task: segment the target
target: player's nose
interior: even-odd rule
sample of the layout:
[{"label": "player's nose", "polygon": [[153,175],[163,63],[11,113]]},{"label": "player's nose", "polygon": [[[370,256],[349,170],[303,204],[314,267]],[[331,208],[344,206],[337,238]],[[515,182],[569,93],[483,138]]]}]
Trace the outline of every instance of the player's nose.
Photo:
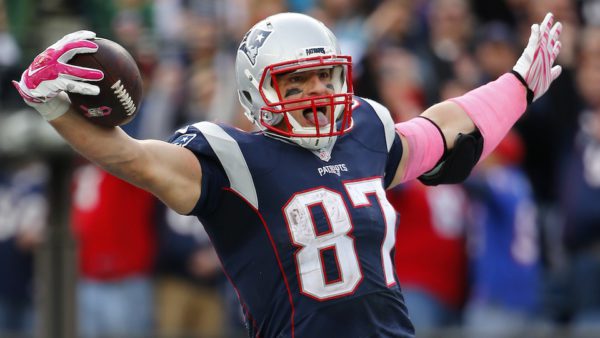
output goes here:
[{"label": "player's nose", "polygon": [[329,83],[320,77],[318,73],[314,73],[309,77],[308,84],[308,88],[309,88],[308,92],[310,96],[318,96],[327,94],[329,89],[328,85]]}]

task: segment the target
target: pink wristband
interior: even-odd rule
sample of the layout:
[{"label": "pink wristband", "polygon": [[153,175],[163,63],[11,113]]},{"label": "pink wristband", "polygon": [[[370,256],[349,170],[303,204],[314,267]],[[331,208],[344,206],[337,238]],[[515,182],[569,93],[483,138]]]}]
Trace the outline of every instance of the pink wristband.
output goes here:
[{"label": "pink wristband", "polygon": [[396,131],[402,135],[407,139],[408,147],[408,155],[407,164],[400,182],[405,182],[413,179],[432,169],[440,159],[444,153],[445,149],[445,143],[440,131],[432,122],[425,118],[414,118],[404,122],[395,125]]},{"label": "pink wristband", "polygon": [[473,90],[460,97],[451,99],[451,101],[456,103],[462,107],[470,117],[479,130],[483,137],[484,143],[482,155],[480,161],[492,152],[512,127],[525,111],[527,107],[527,91],[523,84],[512,74],[508,73],[503,75],[496,80]]}]

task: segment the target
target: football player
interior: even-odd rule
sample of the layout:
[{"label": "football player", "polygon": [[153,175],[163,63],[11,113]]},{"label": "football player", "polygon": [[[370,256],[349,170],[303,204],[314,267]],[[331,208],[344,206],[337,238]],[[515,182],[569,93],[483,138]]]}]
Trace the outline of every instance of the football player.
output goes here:
[{"label": "football player", "polygon": [[155,194],[169,207],[182,214],[195,215],[205,225],[229,279],[238,292],[251,337],[414,337],[414,331],[391,263],[397,217],[384,192],[402,182],[417,178],[430,185],[462,181],[481,158],[487,157],[530,103],[543,95],[562,69],[553,65],[561,45],[558,40],[562,26],[549,13],[540,25],[533,25],[527,47],[511,72],[458,98],[434,105],[417,118],[394,125],[388,110],[379,103],[353,95],[351,58],[342,54],[334,35],[323,23],[303,14],[283,13],[264,18],[248,31],[237,51],[236,69],[239,100],[259,132],[249,133],[224,125],[201,121],[178,130],[169,142],[132,139],[119,128],[99,128],[71,110],[67,92],[98,94],[98,87],[84,80],[99,80],[99,70],[72,70],[61,56],[95,51],[92,31],[73,32],[44,52],[23,74],[16,86],[26,103],[37,109],[75,150],[114,174]]}]

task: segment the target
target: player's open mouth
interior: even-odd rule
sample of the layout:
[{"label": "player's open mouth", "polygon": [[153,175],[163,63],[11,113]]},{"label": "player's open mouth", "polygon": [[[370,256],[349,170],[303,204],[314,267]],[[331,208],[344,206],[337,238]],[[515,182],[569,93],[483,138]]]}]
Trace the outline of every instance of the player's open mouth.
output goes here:
[{"label": "player's open mouth", "polygon": [[328,125],[329,121],[327,114],[327,107],[316,107],[314,112],[312,108],[308,108],[303,111],[303,115],[307,121],[311,124],[315,126],[318,124],[319,127],[323,127]]}]

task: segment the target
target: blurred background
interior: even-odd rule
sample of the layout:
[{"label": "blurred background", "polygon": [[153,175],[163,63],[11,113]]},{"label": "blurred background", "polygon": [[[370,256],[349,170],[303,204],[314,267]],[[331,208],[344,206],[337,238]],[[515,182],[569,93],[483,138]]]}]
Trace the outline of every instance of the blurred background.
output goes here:
[{"label": "blurred background", "polygon": [[144,79],[144,100],[137,118],[123,128],[133,137],[165,139],[181,126],[202,120],[223,121],[251,131],[237,101],[233,68],[237,47],[244,33],[255,23],[270,14],[286,11],[305,12],[323,21],[338,36],[343,52],[353,57],[356,94],[377,100],[388,106],[396,122],[411,118],[436,102],[458,96],[510,70],[526,44],[532,22],[539,22],[549,10],[563,23],[562,50],[557,61],[564,69],[547,94],[533,104],[499,148],[477,168],[464,184],[428,188],[415,181],[388,192],[389,198],[402,215],[395,252],[396,269],[419,337],[600,337],[600,0],[95,0],[1,0],[0,5],[0,337],[243,337],[245,330],[235,292],[228,285],[204,229],[197,220],[175,214],[150,195],[114,177],[77,156],[37,114],[23,103],[9,81],[17,78],[38,53],[67,33],[84,28],[124,45],[136,59]]}]

